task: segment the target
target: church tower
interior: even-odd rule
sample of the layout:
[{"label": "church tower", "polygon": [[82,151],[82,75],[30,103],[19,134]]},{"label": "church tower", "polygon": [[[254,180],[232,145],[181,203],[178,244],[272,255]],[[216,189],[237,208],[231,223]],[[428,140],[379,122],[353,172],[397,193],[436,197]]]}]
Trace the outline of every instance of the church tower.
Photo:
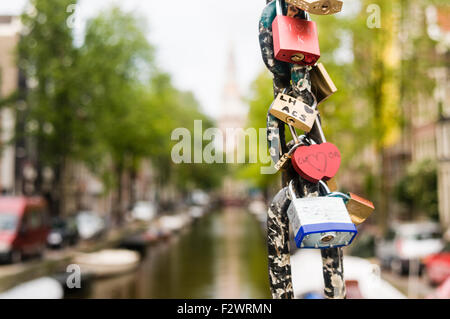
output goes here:
[{"label": "church tower", "polygon": [[[230,46],[226,67],[226,75],[222,95],[220,115],[217,121],[218,127],[221,131],[223,136],[223,148],[221,149],[224,153],[224,160],[228,159],[228,164],[235,164],[237,157],[237,151],[239,143],[239,129],[245,129],[247,120],[248,106],[243,102],[237,79],[237,71],[236,62],[232,46]],[[242,181],[235,180],[230,176],[225,179],[222,191],[225,204],[240,204],[245,200],[247,192],[247,185]],[[220,147],[217,148],[220,151]]]}]

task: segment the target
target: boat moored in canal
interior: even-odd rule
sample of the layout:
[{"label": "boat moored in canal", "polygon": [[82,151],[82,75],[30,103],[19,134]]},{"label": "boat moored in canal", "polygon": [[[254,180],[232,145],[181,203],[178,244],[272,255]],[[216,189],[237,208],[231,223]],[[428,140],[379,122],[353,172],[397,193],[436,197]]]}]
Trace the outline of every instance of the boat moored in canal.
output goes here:
[{"label": "boat moored in canal", "polygon": [[132,271],[138,267],[140,260],[140,255],[134,251],[123,249],[106,249],[92,253],[81,253],[74,257],[74,262],[80,266],[82,273],[86,272],[90,273],[96,277],[108,277],[118,275]]}]

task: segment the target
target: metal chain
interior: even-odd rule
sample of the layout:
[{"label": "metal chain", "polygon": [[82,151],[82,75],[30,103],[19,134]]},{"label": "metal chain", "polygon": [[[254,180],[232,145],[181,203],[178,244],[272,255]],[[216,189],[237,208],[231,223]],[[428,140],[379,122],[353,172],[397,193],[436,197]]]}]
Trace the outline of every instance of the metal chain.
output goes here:
[{"label": "metal chain", "polygon": [[[297,181],[297,189],[302,197],[314,197],[319,196],[319,185],[300,178],[290,164],[287,169],[282,171],[282,183],[284,188],[277,193],[272,202],[268,211],[267,225],[268,231],[268,252],[269,278],[271,291],[273,299],[292,299],[294,296],[291,273],[289,238],[289,221],[287,215],[287,210],[291,202],[287,195],[288,191],[286,187],[291,180]],[[309,73],[309,67],[278,62],[273,57],[273,44],[271,24],[263,12],[259,27],[260,33],[259,37],[263,59],[267,67],[274,74],[273,85],[275,97],[285,89],[289,89],[292,96],[301,100],[312,107],[316,107],[317,103],[315,96],[311,91],[311,83]],[[346,293],[343,275],[343,253],[342,248],[321,249],[325,289],[324,293],[327,298],[341,299],[345,298]],[[268,113],[267,120],[267,134],[270,155],[276,164],[281,154],[289,152],[285,138],[285,123]],[[318,115],[315,125],[308,135],[315,141],[326,142],[325,137],[320,127],[320,119]],[[266,0],[267,5],[272,1]]]}]

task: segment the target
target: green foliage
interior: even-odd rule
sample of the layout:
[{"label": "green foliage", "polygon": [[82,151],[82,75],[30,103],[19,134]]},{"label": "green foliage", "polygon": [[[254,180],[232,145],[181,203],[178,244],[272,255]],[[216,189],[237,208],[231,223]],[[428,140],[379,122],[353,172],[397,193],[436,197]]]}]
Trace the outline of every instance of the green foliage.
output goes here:
[{"label": "green foliage", "polygon": [[78,47],[74,45],[72,30],[68,27],[67,20],[71,13],[66,12],[67,7],[77,2],[70,0],[30,0],[31,9],[22,15],[25,30],[18,47],[18,60],[31,85],[27,95],[27,107],[22,112],[26,122],[26,134],[37,142],[40,163],[63,171],[65,161],[70,160],[84,163],[103,180],[107,191],[116,190],[121,191],[120,179],[123,174],[137,172],[143,160],[149,158],[162,185],[173,183],[179,190],[184,191],[194,187],[209,189],[219,184],[224,171],[223,167],[211,165],[174,165],[170,157],[173,143],[170,139],[172,130],[179,127],[193,128],[194,120],[203,120],[206,127],[212,127],[214,123],[202,113],[192,93],[180,91],[173,86],[169,75],[162,72],[154,64],[154,48],[146,38],[146,24],[142,18],[113,7],[101,13],[87,22],[84,42]]},{"label": "green foliage", "polygon": [[[251,96],[248,100],[249,106],[249,116],[247,126],[249,128],[254,128],[258,133],[260,128],[266,128],[266,122],[268,109],[273,100],[273,91],[272,80],[269,73],[266,71],[262,71],[254,81],[251,88],[252,89]],[[260,170],[262,166],[267,167],[271,163],[262,164],[260,157],[258,163],[243,164],[241,169],[237,170],[236,175],[239,178],[249,181],[252,185],[261,189],[266,189],[275,182],[278,177],[279,179],[279,174],[261,174]],[[259,146],[265,144],[259,143],[256,145],[250,145],[249,150],[260,153]],[[265,153],[269,156],[268,150],[263,150]]]},{"label": "green foliage", "polygon": [[399,201],[404,204],[410,210],[423,212],[430,217],[437,220],[438,218],[438,206],[437,183],[437,173],[436,162],[429,160],[425,160],[420,162],[411,164],[408,168],[407,173],[397,184],[395,190],[395,195]]},{"label": "green foliage", "polygon": [[[147,41],[143,32],[144,28],[138,18],[120,11],[118,8],[113,8],[88,22],[86,30],[85,42],[80,49],[80,56],[81,60],[78,77],[80,81],[78,88],[83,97],[82,101],[86,110],[84,122],[89,125],[89,138],[94,150],[98,150],[100,158],[106,152],[111,156],[107,158],[103,157],[104,161],[112,160],[113,169],[120,171],[134,168],[138,160],[149,154],[148,145],[160,137],[149,129],[153,121],[151,109],[152,104],[146,93],[144,81],[152,76],[151,72],[153,68],[153,48]],[[100,163],[103,169],[107,163]],[[88,154],[88,161],[92,154]],[[85,142],[83,149],[87,146]]]},{"label": "green foliage", "polygon": [[19,65],[26,74],[29,81],[36,83],[35,87],[29,91],[28,97],[29,113],[29,124],[27,133],[37,137],[39,148],[41,152],[42,161],[47,164],[54,165],[60,162],[66,157],[74,154],[79,142],[76,135],[81,123],[79,118],[80,106],[72,89],[76,84],[76,78],[78,59],[78,55],[72,44],[73,40],[71,32],[66,23],[69,14],[65,12],[68,5],[75,2],[70,0],[45,1],[39,0],[33,0],[29,2],[32,9],[22,15],[22,22],[24,26],[25,34],[21,39],[18,47],[19,57]]},{"label": "green foliage", "polygon": [[[356,185],[364,189],[365,195],[372,199],[380,210],[376,217],[385,221],[384,212],[388,211],[381,203],[385,203],[393,199],[392,192],[385,192],[389,180],[384,165],[386,149],[398,142],[403,130],[408,129],[410,113],[414,111],[419,91],[423,98],[432,98],[434,84],[429,75],[429,69],[443,63],[433,55],[435,42],[428,37],[425,15],[426,7],[431,4],[443,4],[443,1],[378,0],[374,1],[362,0],[360,11],[351,15],[311,16],[318,26],[321,57],[319,61],[323,63],[338,89],[336,93],[319,106],[323,121],[324,130],[328,141],[335,143],[340,149],[342,156],[341,172],[352,172],[351,176]],[[271,78],[264,72],[255,79],[250,102],[249,127],[265,127],[266,112],[273,99]],[[253,181],[255,185],[266,189],[279,175],[259,175],[259,165],[247,165],[240,175]],[[368,28],[367,21],[372,12],[367,12],[368,6],[374,4],[380,7],[381,28]],[[414,204],[433,215],[437,215],[432,194],[420,197],[421,203]],[[432,181],[424,180],[424,187],[429,188]],[[373,161],[370,154],[374,151],[377,158]],[[412,184],[419,184],[423,182],[419,178]]]}]

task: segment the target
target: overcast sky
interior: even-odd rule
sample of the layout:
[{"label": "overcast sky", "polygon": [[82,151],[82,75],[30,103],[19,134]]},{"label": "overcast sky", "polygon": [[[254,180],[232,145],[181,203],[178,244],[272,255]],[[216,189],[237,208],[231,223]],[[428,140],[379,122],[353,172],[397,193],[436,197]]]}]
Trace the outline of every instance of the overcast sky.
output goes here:
[{"label": "overcast sky", "polygon": [[[134,11],[147,18],[149,26],[148,40],[157,47],[157,60],[159,67],[172,75],[175,85],[180,89],[193,91],[206,113],[215,117],[220,113],[220,105],[221,91],[224,83],[226,63],[230,45],[234,48],[236,58],[238,82],[244,95],[248,94],[249,86],[255,77],[264,67],[259,50],[258,37],[258,21],[266,0],[172,0],[168,1],[144,0],[81,0],[77,9],[76,34],[82,34],[83,26],[86,19],[95,15],[104,8],[116,4],[128,11]],[[0,1],[0,14],[20,14],[27,0]]]}]

